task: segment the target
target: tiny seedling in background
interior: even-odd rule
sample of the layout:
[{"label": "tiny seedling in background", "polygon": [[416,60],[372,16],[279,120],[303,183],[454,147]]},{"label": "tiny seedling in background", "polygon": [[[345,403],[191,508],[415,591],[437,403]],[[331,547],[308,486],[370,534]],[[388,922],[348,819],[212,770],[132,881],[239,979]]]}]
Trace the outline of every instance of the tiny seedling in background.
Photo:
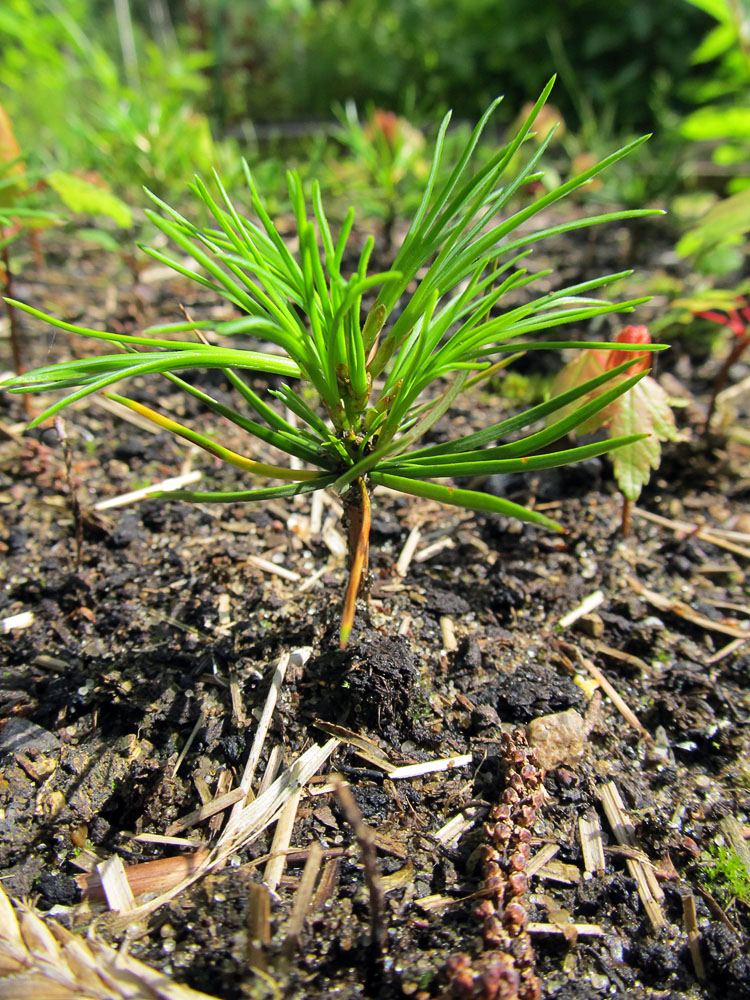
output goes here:
[{"label": "tiny seedling in background", "polygon": [[[681,436],[677,429],[667,393],[648,373],[651,365],[650,358],[652,347],[650,334],[646,326],[627,326],[616,338],[617,347],[590,349],[582,352],[566,365],[555,381],[553,392],[561,393],[602,373],[616,371],[627,358],[627,353],[622,348],[626,345],[648,346],[650,350],[634,359],[629,375],[640,373],[643,378],[628,392],[620,396],[575,429],[578,434],[593,433],[606,425],[611,437],[641,434],[641,438],[619,448],[613,453],[615,479],[624,497],[622,524],[623,534],[628,535],[630,505],[637,501],[643,486],[649,481],[651,472],[660,466],[661,442],[681,440]],[[596,397],[601,390],[594,390],[591,397]]]},{"label": "tiny seedling in background", "polygon": [[[549,224],[534,232],[525,224],[642,144],[643,138],[630,143],[576,177],[518,207],[517,194],[539,178],[539,164],[553,132],[518,166],[517,151],[528,137],[552,87],[551,81],[511,141],[476,168],[472,156],[497,101],[484,114],[445,180],[438,180],[449,115],[442,122],[420,205],[389,271],[368,273],[374,238],[368,236],[354,264],[347,250],[354,219],[353,207],[335,236],[325,213],[318,184],[312,187],[312,217],[297,173],[287,175],[299,247],[294,255],[275,226],[245,164],[251,212],[241,215],[216,175],[214,193],[198,178],[192,190],[213,216],[213,226],[200,227],[154,196],[159,212],[148,217],[200,270],[147,246],[144,252],[234,304],[240,316],[213,325],[214,336],[251,336],[273,348],[264,352],[214,345],[192,320],[151,327],[138,336],[107,333],[67,324],[28,306],[18,306],[62,329],[115,345],[120,352],[43,367],[5,383],[14,392],[73,389],[34,420],[37,424],[69,404],[129,377],[158,372],[250,436],[249,455],[230,450],[219,431],[202,434],[137,401],[112,395],[130,409],[252,477],[279,481],[283,484],[209,492],[154,492],[162,499],[225,503],[252,502],[332,488],[342,493],[348,524],[349,569],[340,636],[342,647],[351,633],[357,596],[367,577],[371,487],[379,486],[465,508],[511,516],[554,530],[563,530],[546,515],[500,498],[438,481],[551,468],[599,455],[644,440],[644,432],[630,429],[609,441],[545,451],[642,382],[645,372],[631,373],[638,345],[622,345],[623,362],[580,379],[549,400],[474,433],[429,446],[418,443],[464,390],[516,351],[571,347],[608,350],[609,344],[534,338],[536,332],[635,307],[642,299],[616,304],[590,294],[623,277],[619,273],[536,294],[532,286],[541,277],[549,288],[549,272],[529,273],[524,260],[543,237],[653,212],[629,210]],[[237,392],[240,408],[229,407],[177,374],[193,368],[220,368]],[[249,372],[282,377],[279,388],[259,390],[246,379]],[[255,438],[279,450],[283,464],[257,461]],[[376,296],[369,310],[362,307],[364,296]],[[502,302],[513,291],[515,305]]]}]

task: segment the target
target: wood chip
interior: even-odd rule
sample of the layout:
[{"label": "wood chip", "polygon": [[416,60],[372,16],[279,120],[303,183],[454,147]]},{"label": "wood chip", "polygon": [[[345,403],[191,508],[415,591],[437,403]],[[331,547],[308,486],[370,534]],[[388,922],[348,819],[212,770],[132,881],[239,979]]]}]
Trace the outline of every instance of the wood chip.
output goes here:
[{"label": "wood chip", "polygon": [[705,981],[706,973],[701,951],[700,942],[701,937],[696,915],[695,899],[692,892],[688,889],[681,893],[683,909],[683,917],[688,938],[688,942],[696,978],[701,982]]},{"label": "wood chip", "polygon": [[592,612],[604,602],[605,598],[604,594],[601,590],[597,590],[588,596],[575,608],[558,621],[558,627],[562,628],[566,628],[572,625],[580,618]]},{"label": "wood chip", "polygon": [[452,538],[446,536],[430,544],[415,554],[413,558],[415,562],[420,563],[427,561],[446,549],[453,549],[455,544]]},{"label": "wood chip", "polygon": [[598,814],[592,809],[586,816],[579,819],[579,833],[585,870],[592,874],[603,875],[606,868],[606,862],[604,852],[601,825]]},{"label": "wood chip", "polygon": [[416,526],[411,529],[396,564],[396,572],[402,578],[406,576],[408,571],[409,566],[414,556],[421,537],[421,530]]},{"label": "wood chip", "polygon": [[[215,793],[213,797],[213,801],[228,793],[231,789],[233,778],[232,772],[228,768],[220,771],[217,781]],[[219,811],[210,820],[208,827],[209,832],[212,836],[218,834],[224,818]]]},{"label": "wood chip", "polygon": [[526,874],[530,877],[540,871],[547,863],[551,861],[560,850],[559,844],[548,843],[544,845],[531,857],[526,866]]},{"label": "wood chip", "polygon": [[396,768],[388,772],[388,777],[393,780],[417,777],[432,773],[466,766],[472,762],[473,758],[472,754],[465,754],[452,757],[418,763]]},{"label": "wood chip", "polygon": [[110,910],[122,914],[131,913],[136,907],[134,896],[131,890],[122,860],[116,855],[97,865],[100,882]]},{"label": "wood chip", "polygon": [[[529,934],[539,936],[545,935],[554,936],[565,936],[564,928],[556,924],[545,923],[532,921],[528,923],[526,928]],[[604,930],[600,925],[584,923],[572,923],[566,926],[571,927],[577,937],[599,937],[604,934]]]},{"label": "wood chip", "polygon": [[6,634],[14,629],[24,629],[29,627],[33,624],[34,618],[33,612],[27,611],[15,615],[0,619],[0,634]]},{"label": "wood chip", "polygon": [[554,860],[545,865],[536,872],[538,878],[556,882],[567,885],[577,885],[581,880],[581,873],[578,866]]},{"label": "wood chip", "polygon": [[469,830],[488,813],[488,809],[478,806],[469,806],[451,819],[433,835],[433,839],[446,847],[456,844],[460,837]]},{"label": "wood chip", "polygon": [[301,575],[297,572],[258,556],[248,556],[247,562],[266,573],[278,576],[291,582],[296,582],[301,579]]},{"label": "wood chip", "polygon": [[[632,876],[637,882],[640,897],[650,921],[656,931],[666,924],[666,920],[660,904],[664,898],[664,893],[656,878],[653,867],[638,860],[627,858],[626,864]],[[609,782],[600,789],[600,797],[607,818],[619,844],[632,848],[636,847],[635,827],[628,815],[618,789],[614,782]]]},{"label": "wood chip", "polygon": [[335,560],[339,562],[344,561],[347,555],[347,544],[345,539],[336,528],[337,519],[331,517],[326,519],[321,536],[324,543]]},{"label": "wood chip", "polygon": [[442,636],[443,648],[448,652],[455,652],[458,648],[458,643],[455,632],[455,626],[452,619],[447,616],[441,616],[439,622]]}]

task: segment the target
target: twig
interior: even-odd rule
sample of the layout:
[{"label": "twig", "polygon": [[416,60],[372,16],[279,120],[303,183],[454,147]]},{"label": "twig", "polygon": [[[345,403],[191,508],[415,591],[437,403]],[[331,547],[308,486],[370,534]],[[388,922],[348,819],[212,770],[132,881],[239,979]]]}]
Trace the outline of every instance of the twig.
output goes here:
[{"label": "twig", "polygon": [[298,582],[301,578],[299,573],[258,556],[247,556],[247,562],[266,573],[278,576],[291,582]]},{"label": "twig", "polygon": [[706,616],[695,611],[688,605],[677,599],[667,598],[641,584],[635,577],[629,577],[628,582],[634,592],[662,611],[669,611],[702,628],[723,633],[733,637],[745,639],[750,638],[750,628],[741,628],[714,621]]},{"label": "twig", "polygon": [[387,930],[384,917],[385,905],[385,898],[378,869],[373,831],[364,821],[362,815],[350,790],[339,776],[334,782],[334,793],[345,818],[353,830],[360,849],[370,900],[370,922],[371,938],[375,947],[380,951],[384,948],[387,938]]},{"label": "twig", "polygon": [[526,874],[530,877],[541,871],[549,861],[551,861],[560,850],[560,845],[548,843],[544,845],[540,849],[534,856],[530,858],[526,866]]},{"label": "twig", "polygon": [[448,758],[438,759],[404,766],[393,769],[388,772],[388,778],[393,780],[417,777],[432,773],[466,766],[472,762],[472,754],[465,754]]},{"label": "twig", "polygon": [[205,708],[201,708],[198,718],[189,736],[172,769],[172,778],[174,778],[191,747],[199,731],[205,722],[207,714]]},{"label": "twig", "polygon": [[[303,647],[290,653],[284,652],[281,656],[273,674],[271,684],[240,784],[240,787],[246,796],[250,792],[255,771],[270,724],[271,720],[286,672],[289,665],[294,658],[295,664],[304,664],[311,654],[311,647]],[[228,824],[231,826],[242,807],[238,804],[233,811]]]},{"label": "twig", "polygon": [[597,590],[585,598],[581,603],[558,621],[558,627],[562,628],[566,628],[573,624],[580,618],[592,612],[604,602],[605,598],[604,594],[601,590]]},{"label": "twig", "polygon": [[604,930],[600,925],[585,923],[571,923],[565,927],[555,924],[533,921],[528,923],[526,929],[529,934],[533,936],[540,936],[544,935],[555,936],[564,936],[566,930],[570,928],[575,931],[577,937],[598,937],[604,935]]},{"label": "twig", "polygon": [[[186,877],[196,871],[209,855],[209,851],[203,850],[191,854],[187,854],[124,866],[125,873],[131,893],[135,897],[147,893],[157,893],[166,891],[176,885]],[[74,877],[84,901],[93,901],[105,899],[100,873],[94,872],[80,874]]]},{"label": "twig", "polygon": [[580,656],[580,662],[597,681],[620,713],[632,727],[638,731],[649,744],[653,744],[653,738],[604,674],[594,663],[584,656]]},{"label": "twig", "polygon": [[690,535],[750,559],[750,549],[738,543],[750,542],[750,537],[747,533],[718,528],[712,528],[689,522],[671,520],[638,507],[634,507],[631,513],[658,525],[669,528],[674,532],[686,536]]},{"label": "twig", "polygon": [[421,531],[416,525],[410,532],[399,556],[396,566],[396,572],[402,578],[406,576],[408,571],[409,566],[414,556],[421,537]]},{"label": "twig", "polygon": [[175,821],[166,828],[166,836],[172,836],[198,824],[244,799],[246,793],[240,788],[235,788],[211,800],[192,812]]},{"label": "twig", "polygon": [[231,670],[229,676],[229,686],[233,717],[234,721],[239,728],[244,728],[247,723],[247,718],[244,709],[241,690],[238,678],[235,671]]},{"label": "twig", "polygon": [[247,947],[246,951],[248,966],[255,972],[260,971],[265,972],[268,967],[267,950],[271,943],[270,912],[270,893],[266,885],[250,882],[248,886],[248,906],[246,922],[247,934]]},{"label": "twig", "polygon": [[309,911],[315,885],[322,861],[323,849],[319,843],[315,842],[311,846],[309,855],[295,896],[286,936],[282,948],[282,968],[290,962],[299,945],[302,932]]},{"label": "twig", "polygon": [[264,873],[264,881],[271,892],[275,892],[280,882],[286,863],[286,851],[290,844],[301,796],[301,790],[298,790],[289,800],[282,809],[279,815],[271,847],[271,852],[274,856],[267,864]]},{"label": "twig", "polygon": [[692,892],[688,889],[681,893],[684,920],[688,938],[688,942],[696,977],[701,982],[705,981],[706,975],[700,944],[700,933],[698,925],[695,903],[695,899]]}]

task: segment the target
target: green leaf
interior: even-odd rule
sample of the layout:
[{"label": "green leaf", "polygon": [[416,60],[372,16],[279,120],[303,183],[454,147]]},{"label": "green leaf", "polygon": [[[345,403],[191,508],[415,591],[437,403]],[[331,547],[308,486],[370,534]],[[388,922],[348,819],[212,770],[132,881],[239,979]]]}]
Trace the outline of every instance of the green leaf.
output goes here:
[{"label": "green leaf", "polygon": [[614,474],[619,487],[627,499],[633,502],[637,501],[642,488],[649,480],[651,472],[659,467],[661,453],[661,442],[668,440],[676,441],[682,438],[677,430],[667,394],[652,377],[646,376],[624,396],[619,401],[610,425],[610,432],[614,437],[641,433],[650,435],[644,439],[621,448],[614,455]]}]

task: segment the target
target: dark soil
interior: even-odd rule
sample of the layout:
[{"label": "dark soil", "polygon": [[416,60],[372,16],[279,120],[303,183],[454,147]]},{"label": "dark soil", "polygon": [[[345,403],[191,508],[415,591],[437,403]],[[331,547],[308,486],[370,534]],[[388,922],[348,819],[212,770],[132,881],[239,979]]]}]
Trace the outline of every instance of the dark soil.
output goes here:
[{"label": "dark soil", "polygon": [[[447,959],[458,951],[478,956],[483,940],[474,913],[481,815],[454,844],[441,845],[434,834],[465,808],[496,803],[504,790],[500,734],[540,716],[576,709],[591,725],[580,755],[565,756],[546,773],[547,798],[533,825],[532,854],[548,842],[558,847],[556,876],[532,878],[527,899],[531,921],[549,923],[557,910],[602,930],[596,937],[534,936],[543,997],[750,998],[750,900],[711,874],[709,850],[726,815],[747,824],[750,807],[750,643],[718,656],[731,637],[655,607],[634,589],[632,579],[668,599],[679,599],[717,624],[747,621],[746,556],[634,515],[630,538],[619,534],[621,505],[607,461],[489,484],[515,500],[536,504],[564,524],[566,535],[554,537],[529,525],[384,493],[374,496],[370,600],[361,602],[350,645],[341,653],[336,638],[345,577],[343,562],[309,526],[310,498],[273,502],[264,507],[143,503],[97,512],[94,503],[191,468],[201,470],[206,488],[238,488],[239,476],[166,436],[145,431],[93,403],[64,412],[69,459],[53,427],[23,434],[20,401],[0,401],[0,618],[33,611],[33,623],[1,635],[0,877],[10,895],[29,896],[77,929],[92,920],[73,877],[95,857],[120,856],[127,864],[166,856],[178,849],[133,840],[133,834],[157,834],[201,804],[195,778],[214,789],[221,770],[241,775],[275,664],[285,651],[312,646],[308,663],[287,675],[266,746],[279,744],[287,765],[321,735],[315,720],[347,727],[373,740],[397,764],[470,753],[471,767],[392,782],[343,743],[328,766],[346,776],[366,823],[375,830],[380,873],[387,878],[385,950],[378,958],[371,949],[368,895],[355,837],[333,796],[302,797],[291,846],[344,848],[332,894],[310,917],[290,967],[283,971],[280,951],[301,870],[291,861],[272,908],[267,970],[289,998],[434,996]],[[218,998],[273,995],[248,965],[248,887],[263,876],[250,862],[269,851],[270,837],[262,837],[228,867],[194,886],[139,927],[129,948],[137,957]],[[725,438],[702,439],[698,422],[717,361],[692,369],[683,358],[674,371],[693,401],[680,415],[692,438],[670,448],[639,504],[664,518],[748,532],[750,449]],[[201,290],[148,271],[137,282],[101,255],[78,249],[17,284],[17,296],[70,319],[122,329],[179,315],[179,303],[206,319],[226,313]],[[655,934],[600,804],[601,787],[614,780],[636,827],[636,845],[656,867],[667,924]],[[622,266],[622,239],[564,247],[566,281]],[[480,391],[462,401],[435,433],[462,433],[498,420],[510,405],[500,396]],[[605,697],[598,712],[591,710],[584,658],[597,664],[654,739],[650,744]],[[91,347],[24,319],[29,362],[40,363]],[[600,816],[607,847],[605,873],[585,876],[577,823],[593,811]],[[213,420],[162,382],[130,386],[130,391],[206,428]],[[603,592],[600,635],[558,627],[559,620],[596,589]],[[684,925],[682,894],[694,892],[707,977],[697,981]],[[394,563],[414,526],[422,531],[417,556],[401,579]],[[258,555],[300,575],[296,581],[269,574],[247,560]],[[175,776],[173,766],[202,711],[205,719]],[[238,680],[247,723],[233,710],[229,681]],[[212,373],[197,376],[219,396],[227,390]],[[726,909],[726,923],[698,891],[704,888]],[[439,893],[449,904],[430,911],[419,900]],[[80,558],[72,502],[82,506]],[[418,553],[437,542],[446,543],[421,562]],[[458,648],[444,648],[452,625]],[[209,839],[207,825],[186,834]]]}]

